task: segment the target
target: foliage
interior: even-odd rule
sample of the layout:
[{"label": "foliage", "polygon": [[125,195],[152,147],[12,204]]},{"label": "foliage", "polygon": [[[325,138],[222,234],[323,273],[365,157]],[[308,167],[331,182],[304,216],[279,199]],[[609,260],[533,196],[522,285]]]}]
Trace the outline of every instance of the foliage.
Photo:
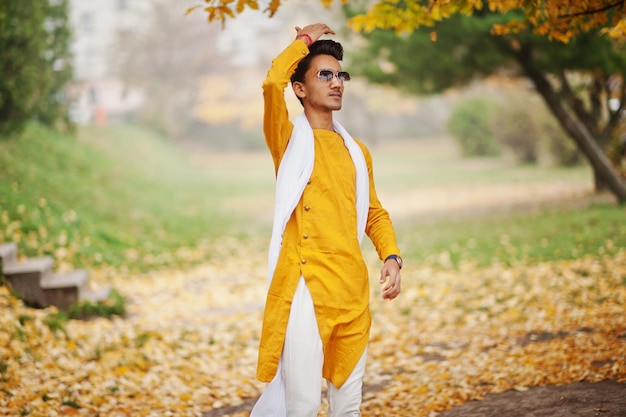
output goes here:
[{"label": "foliage", "polygon": [[[55,312],[51,312],[45,317],[44,322],[53,333],[60,332],[69,338],[66,329],[68,320],[87,320],[101,317],[110,319],[116,316],[120,317],[124,317],[126,313],[126,299],[117,289],[111,289],[108,297],[104,300],[94,302],[87,300],[79,301],[71,305],[68,309]],[[28,320],[32,320],[32,317],[28,316]]]},{"label": "foliage", "polygon": [[495,104],[492,100],[477,98],[464,101],[454,108],[448,122],[448,129],[457,142],[460,146],[463,155],[468,156],[491,156],[498,155],[500,150],[492,127]]},{"label": "foliage", "polygon": [[[436,42],[431,41],[429,28],[419,28],[412,33],[399,35],[389,30],[376,30],[363,35],[367,42],[351,54],[359,64],[350,68],[351,72],[365,76],[372,81],[398,87],[410,93],[438,93],[450,88],[463,86],[474,80],[494,75],[509,76],[527,76],[517,57],[510,53],[510,49],[517,51],[524,46],[530,49],[533,66],[543,74],[549,74],[560,81],[555,88],[579,114],[583,120],[592,119],[593,133],[601,134],[602,120],[598,114],[607,114],[606,100],[600,100],[599,96],[620,96],[619,85],[617,78],[626,71],[626,60],[623,47],[618,46],[594,33],[588,33],[578,36],[566,45],[523,32],[512,38],[489,37],[489,30],[494,24],[514,20],[516,15],[511,14],[503,16],[491,13],[481,13],[470,17],[462,15],[453,16],[438,24]],[[347,15],[352,16],[359,12],[351,8],[346,8]]]},{"label": "foliage", "polygon": [[64,89],[72,76],[70,49],[70,34],[68,11],[68,0],[50,1],[24,0],[19,2],[5,2],[0,11],[0,44],[2,48],[0,52],[0,135],[4,136],[21,131],[29,120],[37,120],[50,126],[57,126],[60,121],[67,127],[71,127],[68,112],[69,100]]},{"label": "foliage", "polygon": [[[489,28],[497,22],[501,24],[513,21],[518,17],[513,13],[502,15],[483,11],[470,17],[458,15],[437,23],[437,42],[430,42],[430,28],[420,28],[408,35],[398,35],[391,31],[376,30],[364,36],[367,42],[357,57],[357,62],[367,62],[362,71],[360,65],[350,69],[356,73],[361,73],[376,82],[381,82],[413,92],[436,92],[466,84],[473,78],[483,78],[489,75],[504,77],[526,76],[547,105],[549,112],[556,118],[563,129],[593,166],[597,187],[607,184],[619,201],[626,201],[626,185],[615,168],[620,162],[611,165],[606,155],[608,142],[617,135],[626,95],[626,63],[625,46],[616,44],[594,32],[582,33],[568,43],[550,42],[545,38],[524,31],[501,37],[489,36]],[[619,105],[613,108],[609,106],[608,97],[615,97]]]},{"label": "foliage", "polygon": [[126,313],[126,301],[124,296],[122,296],[118,290],[112,289],[109,294],[108,298],[104,300],[95,302],[89,301],[80,301],[69,307],[66,314],[69,319],[88,319],[96,317],[101,317],[110,318],[113,316],[118,316],[123,317]]},{"label": "foliage", "polygon": [[[396,87],[413,94],[435,94],[450,88],[461,87],[478,78],[490,75],[498,68],[505,66],[509,62],[508,58],[498,51],[493,41],[488,35],[489,28],[495,21],[501,21],[501,17],[492,14],[473,19],[463,16],[453,17],[438,26],[438,40],[434,44],[429,35],[429,29],[422,28],[411,34],[397,35],[394,31],[378,30],[363,35],[366,42],[351,52],[353,65],[348,63],[351,73],[364,76],[371,81]],[[353,16],[359,12],[351,8],[345,8],[347,16]]]},{"label": "foliage", "polygon": [[507,149],[511,150],[517,161],[523,163],[536,163],[539,159],[542,130],[537,117],[532,116],[541,114],[540,112],[536,112],[526,106],[529,102],[524,102],[517,96],[509,98],[498,107],[492,123],[494,134],[500,144]]},{"label": "foliage", "polygon": [[[451,270],[407,257],[403,275],[403,294],[391,303],[380,299],[380,289],[373,278],[371,307],[373,320],[365,379],[364,415],[403,417],[410,408],[415,417],[424,417],[468,401],[481,399],[485,394],[549,384],[558,385],[581,381],[594,382],[609,379],[626,382],[624,320],[626,252],[618,248],[612,254],[506,268],[499,264],[482,268],[464,262],[461,270]],[[266,292],[265,253],[240,242],[237,253],[246,253],[246,263],[236,253],[192,270],[159,272],[147,276],[119,277],[116,283],[124,293],[133,294],[129,307],[133,315],[126,319],[69,320],[65,325],[67,335],[50,329],[43,321],[50,312],[28,309],[0,288],[0,326],[7,330],[0,356],[0,389],[5,395],[0,402],[0,414],[69,415],[157,415],[197,416],[203,414],[244,417],[264,385],[254,379],[263,301]],[[381,264],[376,261],[371,263],[373,277]],[[30,316],[31,320],[19,320],[19,316]]]},{"label": "foliage", "polygon": [[[391,0],[379,0],[367,4],[368,9],[352,18],[349,23],[357,31],[370,31],[374,29],[392,29],[399,33],[409,32],[421,26],[432,27],[437,23],[456,14],[472,15],[486,10],[503,14],[516,11],[522,17],[507,24],[496,24],[493,28],[494,33],[503,34],[530,28],[534,33],[564,42],[581,33],[600,29],[609,37],[617,39],[626,38],[626,18],[622,0],[593,0],[582,2],[578,0],[552,0],[537,2],[528,2],[493,0],[430,0],[426,2],[418,0],[399,2]],[[187,13],[198,8],[203,8],[208,15],[208,20],[224,22],[228,17],[233,18],[247,9],[260,10],[257,0],[204,0],[205,6],[197,5],[189,9]],[[272,17],[282,5],[281,0],[272,0],[263,11]],[[364,4],[357,1],[341,0],[341,4]],[[333,0],[320,0],[325,7],[333,4]]]},{"label": "foliage", "polygon": [[493,128],[497,141],[505,148],[510,150],[518,162],[525,163],[535,163],[543,160],[563,166],[572,166],[581,162],[581,155],[554,118],[549,115],[544,105],[537,96],[517,90],[507,93],[499,102],[493,118]]},{"label": "foliage", "polygon": [[487,1],[475,0],[456,1],[452,0],[429,0],[427,4],[414,0],[402,3],[382,0],[373,5],[365,14],[353,18],[351,24],[355,29],[368,31],[376,28],[393,29],[399,32],[410,31],[419,26],[430,26],[457,13],[469,15],[485,10],[502,14],[513,12],[520,13],[522,17],[506,24],[494,25],[493,32],[499,34],[519,31],[529,28],[536,34],[564,42],[581,33],[601,29],[611,38],[626,37],[626,24],[624,20],[624,12],[621,1],[592,0],[582,3],[576,0],[553,0],[538,2],[526,2],[491,0]]},{"label": "foliage", "polygon": [[0,241],[15,241],[25,256],[53,255],[61,268],[65,265],[90,267],[124,265],[136,270],[180,263],[195,262],[210,256],[210,250],[194,252],[186,249],[192,246],[200,249],[214,238],[226,232],[233,219],[225,223],[213,200],[226,185],[219,184],[192,167],[186,157],[160,136],[132,127],[111,127],[103,130],[83,128],[75,139],[54,132],[40,125],[31,124],[22,135],[0,141]]}]

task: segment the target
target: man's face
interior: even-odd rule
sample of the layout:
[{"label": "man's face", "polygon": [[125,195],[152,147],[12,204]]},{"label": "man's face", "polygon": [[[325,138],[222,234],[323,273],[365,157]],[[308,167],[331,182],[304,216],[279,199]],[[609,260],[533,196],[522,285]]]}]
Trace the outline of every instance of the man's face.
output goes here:
[{"label": "man's face", "polygon": [[329,111],[340,110],[342,106],[342,97],[344,89],[344,85],[339,80],[337,76],[333,76],[330,81],[321,81],[318,77],[319,70],[330,70],[335,74],[342,69],[338,60],[329,55],[318,55],[312,58],[310,67],[305,76],[305,81],[302,87],[303,99],[303,103],[305,107],[313,110],[326,112]]}]

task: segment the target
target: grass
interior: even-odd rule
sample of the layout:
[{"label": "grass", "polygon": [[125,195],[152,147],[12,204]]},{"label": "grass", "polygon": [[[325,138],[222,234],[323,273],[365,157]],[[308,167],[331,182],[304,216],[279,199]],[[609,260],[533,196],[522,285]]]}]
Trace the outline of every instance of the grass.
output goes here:
[{"label": "grass", "polygon": [[452,141],[429,139],[420,142],[405,140],[383,145],[385,152],[376,152],[374,163],[377,185],[382,189],[410,189],[422,187],[466,186],[476,184],[513,184],[558,181],[566,183],[591,181],[591,171],[586,165],[572,168],[547,165],[518,165],[505,158],[481,157],[465,158],[460,155]]},{"label": "grass", "polygon": [[225,185],[212,181],[190,165],[187,157],[164,139],[144,130],[128,126],[103,129],[82,129],[77,138],[63,136],[38,125],[31,125],[21,137],[0,139],[0,241],[17,241],[22,254],[31,256],[48,254],[76,266],[122,265],[140,269],[180,263],[175,254],[180,247],[196,247],[205,240],[227,233],[233,217],[221,212],[217,203],[228,189]]},{"label": "grass", "polygon": [[533,264],[547,261],[573,259],[615,253],[616,249],[626,247],[626,211],[623,207],[607,204],[594,204],[584,208],[574,208],[546,209],[539,213],[439,221],[427,223],[423,222],[410,224],[403,223],[398,238],[404,248],[408,248],[405,256],[415,261],[441,265],[447,267],[457,267],[464,262],[471,262],[483,267],[496,262],[509,266],[519,264]]},{"label": "grass", "polygon": [[[0,139],[0,241],[16,241],[25,256],[52,254],[58,262],[87,267],[105,265],[139,271],[164,267],[181,267],[216,256],[215,248],[224,242],[261,236],[268,238],[272,216],[274,176],[270,158],[266,153],[236,154],[187,151],[150,131],[133,126],[83,127],[76,138],[62,136],[33,123],[20,137]],[[495,262],[507,264],[530,263],[608,253],[626,245],[626,230],[623,207],[604,204],[581,207],[546,208],[539,212],[425,221],[410,217],[399,223],[398,236],[408,262],[425,262],[455,267],[467,262],[485,265]],[[378,189],[397,193],[480,184],[484,185],[537,184],[551,182],[574,184],[590,182],[590,170],[586,167],[564,169],[547,166],[515,166],[504,159],[462,159],[444,142],[424,146],[404,141],[372,148]]]}]

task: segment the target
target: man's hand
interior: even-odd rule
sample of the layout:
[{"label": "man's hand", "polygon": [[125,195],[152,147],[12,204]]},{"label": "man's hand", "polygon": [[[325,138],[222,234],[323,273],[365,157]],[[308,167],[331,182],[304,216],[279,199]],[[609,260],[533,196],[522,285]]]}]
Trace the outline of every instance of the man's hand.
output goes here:
[{"label": "man's hand", "polygon": [[399,264],[393,259],[389,259],[384,264],[381,270],[380,284],[386,284],[382,289],[382,298],[384,299],[393,300],[401,293],[401,278]]},{"label": "man's hand", "polygon": [[296,38],[306,35],[310,38],[312,43],[318,40],[322,36],[326,34],[335,34],[335,32],[325,24],[321,23],[317,23],[315,24],[308,25],[303,28],[296,26],[295,29],[297,33]]}]

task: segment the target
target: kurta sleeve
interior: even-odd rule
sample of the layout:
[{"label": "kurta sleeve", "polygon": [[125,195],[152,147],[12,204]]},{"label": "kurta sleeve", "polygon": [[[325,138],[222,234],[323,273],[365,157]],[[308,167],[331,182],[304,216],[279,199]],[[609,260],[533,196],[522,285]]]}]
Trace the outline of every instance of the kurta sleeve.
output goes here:
[{"label": "kurta sleeve", "polygon": [[358,142],[363,152],[368,169],[370,194],[370,203],[366,228],[366,233],[374,245],[380,259],[383,260],[391,254],[401,255],[397,242],[393,225],[388,212],[382,205],[377,195],[374,181],[373,164],[371,155],[367,147],[360,142]]},{"label": "kurta sleeve", "polygon": [[287,85],[298,64],[309,52],[306,42],[297,39],[274,59],[263,83],[264,107],[264,132],[266,143],[272,156],[276,173],[294,127],[290,121],[284,96]]}]

